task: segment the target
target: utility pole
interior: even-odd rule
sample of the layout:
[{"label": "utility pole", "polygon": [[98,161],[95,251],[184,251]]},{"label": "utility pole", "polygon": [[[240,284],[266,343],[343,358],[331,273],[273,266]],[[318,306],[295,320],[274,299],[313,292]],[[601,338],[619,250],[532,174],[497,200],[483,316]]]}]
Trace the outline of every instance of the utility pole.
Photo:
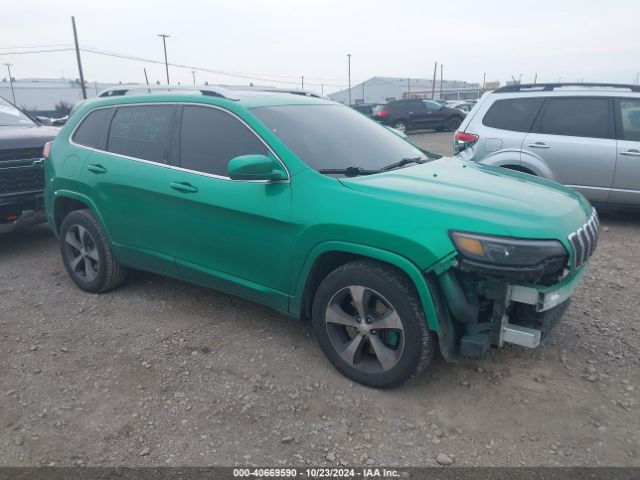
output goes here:
[{"label": "utility pole", "polygon": [[171,84],[170,83],[169,78],[169,74],[167,57],[166,42],[166,38],[170,38],[170,36],[163,33],[164,34],[159,34],[158,36],[162,38],[163,42],[164,51],[165,63],[166,73],[167,85]]},{"label": "utility pole", "polygon": [[302,75],[301,78],[301,89],[304,90],[304,75]]},{"label": "utility pole", "polygon": [[366,81],[363,81],[362,86],[362,102],[364,105],[365,101],[365,85]]},{"label": "utility pole", "polygon": [[83,99],[87,99],[86,89],[85,84],[83,70],[82,68],[80,52],[78,40],[76,25],[74,16],[72,16],[72,22],[74,38],[75,48],[78,67],[79,73],[79,77],[81,86],[82,96]]},{"label": "utility pole", "polygon": [[486,73],[484,73],[483,76],[483,84],[482,89],[483,93],[484,93],[486,86]]},{"label": "utility pole", "polygon": [[5,63],[6,67],[7,67],[11,89],[13,100],[13,104],[16,105],[15,92],[14,94],[13,80],[11,72],[10,67],[12,64],[8,63]]},{"label": "utility pole", "polygon": [[407,98],[411,99],[411,91],[410,78],[407,79],[408,85],[407,94]]},{"label": "utility pole", "polygon": [[348,91],[349,107],[352,103],[351,94],[351,54],[347,54],[348,60]]},{"label": "utility pole", "polygon": [[443,89],[443,66],[441,63],[440,68],[441,72],[440,87],[440,92],[439,99],[442,99]]},{"label": "utility pole", "polygon": [[534,82],[533,82],[535,86],[537,83],[537,71],[534,76]]},{"label": "utility pole", "polygon": [[324,95],[324,84],[322,84],[321,87],[321,94]]},{"label": "utility pole", "polygon": [[433,79],[432,86],[432,93],[431,97],[432,101],[434,99],[435,91],[435,85],[437,73],[437,64],[438,62],[436,60],[434,67]]},{"label": "utility pole", "polygon": [[193,78],[193,85],[195,86],[196,84],[195,71],[193,70],[191,71]]}]

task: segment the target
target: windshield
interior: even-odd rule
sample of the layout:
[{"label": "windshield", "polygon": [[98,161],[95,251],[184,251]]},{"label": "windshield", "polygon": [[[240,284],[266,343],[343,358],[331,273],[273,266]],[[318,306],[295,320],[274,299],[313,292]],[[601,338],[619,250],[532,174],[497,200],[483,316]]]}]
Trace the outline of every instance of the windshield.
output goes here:
[{"label": "windshield", "polygon": [[34,122],[27,116],[4,99],[0,98],[0,126],[34,126]]},{"label": "windshield", "polygon": [[283,106],[254,108],[252,112],[286,144],[295,154],[309,166],[316,170],[356,168],[369,171],[377,170],[406,158],[414,158],[427,159],[426,155],[420,150],[379,124],[369,119],[350,108],[339,105],[289,105]]}]

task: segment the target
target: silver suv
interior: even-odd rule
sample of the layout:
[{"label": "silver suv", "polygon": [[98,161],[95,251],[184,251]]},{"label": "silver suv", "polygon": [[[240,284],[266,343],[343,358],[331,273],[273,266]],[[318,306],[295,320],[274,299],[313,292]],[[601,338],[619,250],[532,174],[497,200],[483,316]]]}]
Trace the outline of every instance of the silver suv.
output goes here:
[{"label": "silver suv", "polygon": [[462,123],[454,137],[454,147],[459,158],[512,169],[539,176],[573,187],[594,203],[625,206],[640,206],[640,86],[605,84],[539,84],[506,86],[484,95]]}]

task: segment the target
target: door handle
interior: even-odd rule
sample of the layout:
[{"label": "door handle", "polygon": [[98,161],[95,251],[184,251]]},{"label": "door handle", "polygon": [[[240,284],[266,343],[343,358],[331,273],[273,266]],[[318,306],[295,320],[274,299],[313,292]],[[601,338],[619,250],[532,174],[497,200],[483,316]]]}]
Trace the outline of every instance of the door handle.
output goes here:
[{"label": "door handle", "polygon": [[624,152],[620,152],[620,155],[631,156],[640,156],[640,151],[635,149],[631,149],[629,150]]},{"label": "door handle", "polygon": [[170,182],[170,187],[175,190],[185,193],[194,193],[198,192],[198,189],[192,185],[188,183],[184,182]]},{"label": "door handle", "polygon": [[103,165],[97,164],[89,164],[87,167],[88,170],[94,173],[98,174],[102,174],[107,173],[107,169],[102,166]]},{"label": "door handle", "polygon": [[542,142],[537,142],[527,145],[532,148],[538,148],[547,149],[551,147],[547,145]]}]

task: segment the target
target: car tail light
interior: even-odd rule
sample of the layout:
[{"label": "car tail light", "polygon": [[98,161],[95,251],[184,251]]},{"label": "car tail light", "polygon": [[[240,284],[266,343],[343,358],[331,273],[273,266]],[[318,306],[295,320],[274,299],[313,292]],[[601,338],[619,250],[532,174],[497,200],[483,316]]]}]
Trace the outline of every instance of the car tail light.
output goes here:
[{"label": "car tail light", "polygon": [[45,143],[43,150],[43,158],[48,159],[50,155],[53,142],[52,141],[48,141],[50,142]]},{"label": "car tail light", "polygon": [[470,147],[476,143],[479,137],[478,135],[468,133],[460,131],[456,131],[454,135],[454,149],[456,153],[460,152]]},{"label": "car tail light", "polygon": [[380,118],[384,118],[384,117],[388,116],[389,112],[387,111],[379,111],[375,116]]}]

